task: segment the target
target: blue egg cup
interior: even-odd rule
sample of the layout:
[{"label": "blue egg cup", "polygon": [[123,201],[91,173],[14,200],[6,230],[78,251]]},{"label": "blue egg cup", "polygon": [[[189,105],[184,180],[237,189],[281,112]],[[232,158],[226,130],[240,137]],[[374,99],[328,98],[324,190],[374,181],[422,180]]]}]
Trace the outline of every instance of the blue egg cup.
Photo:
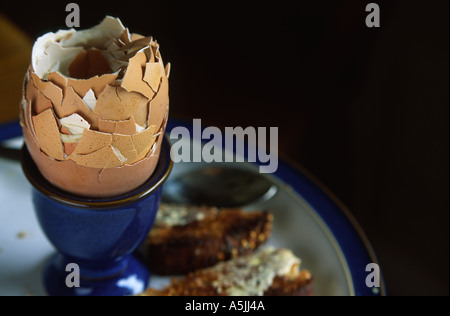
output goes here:
[{"label": "blue egg cup", "polygon": [[[149,269],[133,253],[144,240],[152,227],[159,207],[163,183],[169,175],[173,164],[170,157],[170,142],[164,137],[158,163],[153,174],[142,186],[126,194],[108,199],[92,199],[76,196],[54,187],[42,176],[25,146],[22,150],[22,167],[26,176],[32,185],[32,200],[39,223],[47,237],[58,251],[48,262],[44,270],[44,284],[49,296],[122,296],[139,294],[147,288],[150,277]],[[78,265],[80,273],[80,287],[73,287],[75,279],[70,263]]]}]

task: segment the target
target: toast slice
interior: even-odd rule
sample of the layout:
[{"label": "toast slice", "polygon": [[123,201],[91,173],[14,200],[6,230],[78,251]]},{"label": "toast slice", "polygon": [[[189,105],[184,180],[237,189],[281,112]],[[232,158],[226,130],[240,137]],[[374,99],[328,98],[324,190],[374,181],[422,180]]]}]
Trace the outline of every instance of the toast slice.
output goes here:
[{"label": "toast slice", "polygon": [[161,204],[154,226],[147,239],[146,244],[148,263],[152,273],[163,275],[180,275],[211,266],[221,261],[226,260],[251,253],[270,237],[272,229],[273,215],[267,211],[259,211],[247,212],[237,209],[219,209],[212,207],[199,207]]},{"label": "toast slice", "polygon": [[212,267],[193,272],[182,278],[173,278],[170,285],[160,290],[150,288],[140,296],[264,296],[314,296],[313,279],[309,270],[300,270],[300,260],[289,250],[269,247],[248,255],[235,258],[225,262],[221,262]]}]

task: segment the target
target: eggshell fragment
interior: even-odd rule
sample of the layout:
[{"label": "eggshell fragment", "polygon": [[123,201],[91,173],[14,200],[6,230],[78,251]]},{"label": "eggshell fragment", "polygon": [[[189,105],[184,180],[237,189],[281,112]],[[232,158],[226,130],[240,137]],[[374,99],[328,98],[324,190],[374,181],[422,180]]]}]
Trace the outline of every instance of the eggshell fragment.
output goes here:
[{"label": "eggshell fragment", "polygon": [[37,115],[32,117],[35,134],[40,147],[46,154],[59,160],[64,160],[64,155],[63,146],[60,137],[59,128],[54,115],[52,109],[48,109],[43,112]]},{"label": "eggshell fragment", "polygon": [[142,80],[144,74],[142,70],[147,62],[146,54],[142,51],[137,53],[134,57],[129,60],[129,64],[126,72],[123,79],[121,86],[129,92],[138,92],[150,99],[154,97],[155,93],[150,87],[147,83]]},{"label": "eggshell fragment", "polygon": [[146,156],[148,152],[149,152],[155,141],[154,135],[156,130],[156,125],[152,125],[142,132],[139,133],[132,136],[135,149],[136,149],[138,155],[138,159],[141,159]]},{"label": "eggshell fragment", "polygon": [[65,97],[65,89],[68,87],[72,87],[73,89],[81,98],[84,97],[89,90],[93,91],[95,96],[98,96],[103,90],[105,86],[113,83],[117,78],[117,74],[106,74],[99,76],[95,76],[91,78],[87,79],[77,79],[69,78],[57,72],[53,72],[48,75],[48,80],[56,85],[62,89]]},{"label": "eggshell fragment", "polygon": [[83,116],[83,118],[87,119],[92,111],[88,108],[80,96],[69,86],[66,90],[66,94],[61,106],[53,106],[56,116],[60,119],[69,116],[75,113],[78,113]]},{"label": "eggshell fragment", "polygon": [[143,37],[130,42],[119,49],[121,51],[123,51],[128,55],[135,53],[143,49],[144,48],[149,46],[152,40],[152,37]]},{"label": "eggshell fragment", "polygon": [[116,125],[116,121],[99,119],[99,124],[98,128],[100,132],[109,133],[111,134],[115,132]]},{"label": "eggshell fragment", "polygon": [[162,77],[165,71],[164,69],[159,62],[150,62],[146,64],[145,73],[143,78],[148,84],[152,90],[156,93],[158,90],[161,81],[161,77]]},{"label": "eggshell fragment", "polygon": [[[86,155],[94,152],[100,150],[100,149],[111,145],[112,139],[112,135],[87,129],[85,129],[82,135],[82,137],[75,150],[69,158],[73,160],[74,156],[79,155]],[[89,166],[88,162],[84,165]]]},{"label": "eggshell fragment", "polygon": [[149,102],[142,104],[138,107],[133,115],[135,121],[139,126],[146,127],[148,122],[149,108]]},{"label": "eggshell fragment", "polygon": [[94,93],[92,89],[89,89],[88,91],[83,98],[83,101],[90,110],[93,111],[95,108],[96,102],[97,100]]},{"label": "eggshell fragment", "polygon": [[72,135],[68,129],[63,126],[61,126],[60,130],[61,136],[61,140],[63,144],[64,150],[65,155],[68,156],[74,151],[78,143],[81,138],[81,135]]},{"label": "eggshell fragment", "polygon": [[168,94],[169,92],[168,79],[163,75],[161,84],[157,94],[154,99],[150,103],[149,110],[148,125],[155,125],[159,128],[160,127],[165,115],[169,102]]},{"label": "eggshell fragment", "polygon": [[24,100],[21,102],[25,105],[26,103],[26,107],[24,110],[24,116],[26,124],[25,126],[27,126],[30,130],[35,140],[37,140],[37,138],[34,127],[32,116],[31,106],[32,102],[31,100],[27,101],[28,100]]},{"label": "eggshell fragment", "polygon": [[126,135],[131,135],[136,134],[136,124],[133,116],[131,116],[131,118],[127,120],[119,121],[116,124],[114,133]]},{"label": "eggshell fragment", "polygon": [[68,129],[71,134],[83,134],[84,130],[89,130],[90,126],[90,124],[82,117],[76,113],[75,113],[71,115],[60,119],[60,124],[66,128]]},{"label": "eggshell fragment", "polygon": [[122,164],[120,160],[117,156],[113,150],[111,146],[106,146],[88,154],[77,154],[73,153],[70,158],[72,160],[78,165],[87,167],[92,168],[104,169],[108,166],[113,168],[121,166]]},{"label": "eggshell fragment", "polygon": [[130,37],[131,41],[135,41],[139,39],[144,38],[144,36],[136,33],[132,33]]},{"label": "eggshell fragment", "polygon": [[26,99],[31,101],[31,114],[34,115],[40,114],[40,113],[49,108],[52,108],[52,104],[50,100],[43,95],[34,85],[32,80],[28,80],[25,85],[26,89]]},{"label": "eggshell fragment", "polygon": [[171,65],[171,63],[167,63],[165,69],[165,73],[167,78],[169,79],[170,75]]},{"label": "eggshell fragment", "polygon": [[140,94],[135,92],[128,92],[124,89],[120,87],[107,86],[98,97],[94,112],[98,115],[100,119],[107,120],[113,120],[117,121],[129,119],[141,106],[145,106],[147,102],[146,98]]},{"label": "eggshell fragment", "polygon": [[128,135],[113,134],[112,137],[112,145],[113,147],[118,149],[126,159],[126,163],[128,164],[132,164],[136,162],[138,157],[138,155],[136,149],[135,149],[132,137]]},{"label": "eggshell fragment", "polygon": [[35,115],[39,114],[48,109],[50,109],[52,108],[52,104],[50,100],[43,95],[43,94],[38,91],[35,98],[32,103],[32,108],[31,110],[33,115]]},{"label": "eggshell fragment", "polygon": [[61,88],[60,88],[49,81],[42,81],[36,74],[32,73],[31,74],[34,86],[46,97],[51,100],[52,104],[56,107],[60,107],[62,102],[63,97]]},{"label": "eggshell fragment", "polygon": [[131,41],[131,36],[127,27],[123,32],[120,38],[120,40],[126,44],[129,44],[132,40]]},{"label": "eggshell fragment", "polygon": [[157,164],[159,156],[160,146],[157,145],[155,155],[131,165],[126,165],[116,168],[102,169],[92,168],[81,166],[70,160],[58,161],[51,158],[44,153],[40,151],[39,146],[26,125],[23,130],[26,145],[34,161],[45,178],[53,185],[65,191],[69,190],[70,193],[85,197],[100,198],[112,197],[129,192],[143,184],[151,175]]}]

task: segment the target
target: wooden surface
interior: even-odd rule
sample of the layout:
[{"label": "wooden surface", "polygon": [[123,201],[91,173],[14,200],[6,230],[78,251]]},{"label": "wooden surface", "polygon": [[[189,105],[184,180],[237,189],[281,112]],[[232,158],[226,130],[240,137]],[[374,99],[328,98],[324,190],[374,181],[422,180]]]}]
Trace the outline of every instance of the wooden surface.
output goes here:
[{"label": "wooden surface", "polygon": [[30,39],[21,30],[16,27],[4,16],[0,15],[0,124],[18,119],[22,85],[25,72],[31,59],[31,52],[32,44]]}]

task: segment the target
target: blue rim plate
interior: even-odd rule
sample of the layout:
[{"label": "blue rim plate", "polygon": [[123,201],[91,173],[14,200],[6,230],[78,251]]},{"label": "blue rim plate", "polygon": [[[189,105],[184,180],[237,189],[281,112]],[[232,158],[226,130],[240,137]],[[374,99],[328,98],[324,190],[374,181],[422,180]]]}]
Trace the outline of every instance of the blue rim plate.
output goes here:
[{"label": "blue rim plate", "polygon": [[22,130],[19,121],[12,121],[14,122],[4,123],[0,124],[0,142],[12,138],[17,137],[22,135]]},{"label": "blue rim plate", "polygon": [[[331,233],[338,244],[339,249],[343,256],[346,264],[348,268],[349,280],[352,286],[352,294],[359,296],[381,296],[386,295],[385,286],[382,277],[380,288],[368,288],[365,283],[368,272],[364,269],[368,263],[378,263],[377,258],[364,232],[351,213],[345,205],[341,202],[323,185],[318,181],[304,168],[286,158],[281,158],[279,161],[278,170],[272,175],[282,182],[289,185],[293,190],[297,194],[305,201],[309,204],[315,214],[325,223],[327,230]],[[0,125],[0,142],[21,135],[21,129],[19,121]],[[167,130],[168,134],[174,128],[180,126],[187,128],[192,133],[192,124],[184,121],[179,121],[171,119],[168,123]],[[264,165],[260,162],[256,162],[255,165]]]},{"label": "blue rim plate", "polygon": [[[366,278],[370,272],[366,272],[365,268],[368,263],[379,263],[371,245],[363,230],[349,210],[335,195],[316,179],[303,167],[291,161],[287,158],[280,158],[277,171],[272,175],[288,185],[309,204],[315,213],[320,217],[336,240],[348,267],[349,278],[353,287],[352,291],[355,296],[385,296],[386,292],[383,277],[381,276],[380,288],[370,288],[366,286]],[[193,135],[193,129],[192,124],[183,121],[169,120],[166,132],[169,134],[173,128],[180,126],[186,128]],[[256,165],[265,165],[257,160]]]}]

